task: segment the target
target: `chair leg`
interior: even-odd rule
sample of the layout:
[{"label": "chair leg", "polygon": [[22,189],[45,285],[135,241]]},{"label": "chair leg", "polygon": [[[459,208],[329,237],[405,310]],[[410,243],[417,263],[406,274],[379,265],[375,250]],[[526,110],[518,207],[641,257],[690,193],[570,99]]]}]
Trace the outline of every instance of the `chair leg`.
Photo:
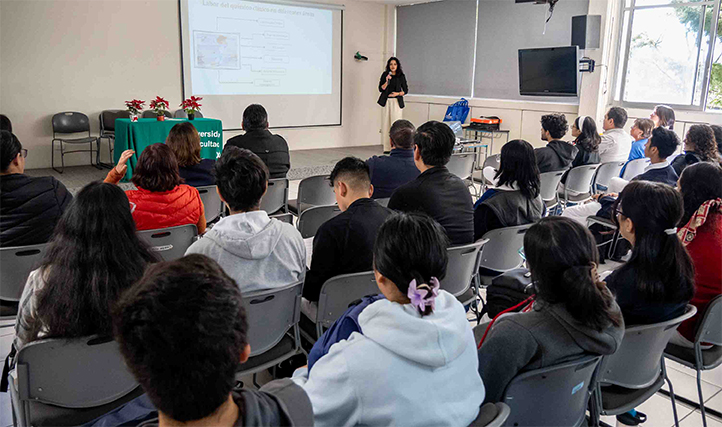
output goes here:
[{"label": "chair leg", "polygon": [[667,374],[666,367],[664,359],[664,356],[662,356],[661,363],[662,373],[669,387],[670,400],[672,405],[675,424],[676,427],[679,427],[679,421],[676,406],[675,396],[672,383]]},{"label": "chair leg", "polygon": [[697,368],[697,385],[700,404],[700,410],[702,417],[703,423],[703,427],[707,427],[705,408],[705,407],[701,385],[701,372],[699,368]]}]

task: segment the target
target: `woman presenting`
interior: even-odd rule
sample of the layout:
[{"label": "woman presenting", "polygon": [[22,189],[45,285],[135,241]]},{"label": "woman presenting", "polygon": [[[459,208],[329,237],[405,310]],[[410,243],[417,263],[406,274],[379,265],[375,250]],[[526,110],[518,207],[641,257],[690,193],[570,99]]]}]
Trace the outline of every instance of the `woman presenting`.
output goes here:
[{"label": "woman presenting", "polygon": [[400,63],[396,57],[390,57],[386,65],[386,70],[382,73],[379,84],[379,90],[381,93],[377,103],[385,109],[383,116],[382,130],[384,149],[385,154],[389,153],[391,149],[389,138],[389,131],[392,124],[397,120],[402,119],[402,110],[404,106],[403,96],[408,92],[407,82]]}]

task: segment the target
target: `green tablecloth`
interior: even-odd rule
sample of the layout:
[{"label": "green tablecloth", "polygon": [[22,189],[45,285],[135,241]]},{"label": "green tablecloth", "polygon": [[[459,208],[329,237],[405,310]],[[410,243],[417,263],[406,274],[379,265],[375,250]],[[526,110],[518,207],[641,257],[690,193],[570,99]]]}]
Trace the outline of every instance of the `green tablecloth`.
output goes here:
[{"label": "green tablecloth", "polygon": [[[130,180],[134,168],[142,151],[148,146],[154,143],[164,143],[172,127],[188,119],[167,119],[163,121],[147,118],[133,122],[129,119],[115,119],[115,135],[114,160],[116,164],[123,151],[129,149],[135,150],[135,154],[128,162],[128,169],[123,181]],[[196,118],[192,123],[200,133],[201,147],[201,158],[216,159],[220,157],[223,145],[222,125],[221,120],[205,118]]]}]

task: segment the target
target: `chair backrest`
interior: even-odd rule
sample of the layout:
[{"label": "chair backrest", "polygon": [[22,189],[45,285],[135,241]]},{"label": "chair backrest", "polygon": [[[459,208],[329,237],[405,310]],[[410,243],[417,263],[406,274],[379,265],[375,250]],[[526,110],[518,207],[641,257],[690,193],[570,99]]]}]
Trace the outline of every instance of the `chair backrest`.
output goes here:
[{"label": "chair backrest", "polygon": [[519,252],[523,245],[524,236],[526,232],[533,224],[508,227],[492,230],[484,234],[483,239],[488,239],[488,241],[482,248],[480,254],[480,267],[500,272],[505,272],[522,266],[523,260]]},{"label": "chair backrest", "polygon": [[297,227],[299,231],[304,239],[315,236],[316,233],[322,224],[341,213],[341,211],[339,207],[335,205],[330,205],[326,206],[315,206],[302,211],[297,222]]},{"label": "chair backrest", "polygon": [[[173,114],[173,118],[188,118],[188,116],[187,112],[183,109],[176,109]],[[194,114],[196,118],[203,118],[202,112],[198,111]]]},{"label": "chair backrest", "polygon": [[592,183],[596,173],[600,166],[599,164],[592,164],[590,165],[583,165],[572,168],[568,173],[565,185],[565,192],[573,192],[586,194],[587,193],[591,193],[592,189]]},{"label": "chair backrest", "polygon": [[380,205],[387,208],[390,200],[390,196],[389,198],[385,198],[375,199],[376,202]]},{"label": "chair backrest", "polygon": [[556,171],[541,173],[540,176],[540,194],[543,201],[549,201],[557,199],[557,188],[566,170],[561,171]]},{"label": "chair backrest", "polygon": [[171,261],[183,257],[189,246],[195,241],[198,234],[196,224],[190,224],[186,225],[178,226],[160,229],[137,231],[139,239],[150,246],[151,251],[157,252],[160,257],[163,261]]},{"label": "chair backrest", "polygon": [[303,280],[283,287],[254,292],[243,295],[243,301],[249,325],[248,332],[248,341],[251,346],[251,356],[255,356],[263,353],[274,347],[284,336],[288,330],[297,325],[300,319],[301,307],[301,299]]},{"label": "chair backrest", "polygon": [[287,178],[279,178],[277,179],[271,179],[268,181],[268,185],[266,193],[262,198],[260,204],[260,209],[267,212],[268,214],[272,214],[282,209],[287,212],[289,181]]},{"label": "chair backrest", "polygon": [[604,357],[600,367],[599,380],[600,384],[610,384],[632,389],[639,389],[648,387],[656,381],[661,373],[661,360],[668,342],[681,322],[693,316],[696,312],[696,307],[687,304],[685,313],[678,317],[667,321],[654,324],[635,326],[626,329],[621,345],[614,354]]},{"label": "chair backrest", "polygon": [[699,321],[696,337],[696,341],[710,343],[716,345],[722,345],[722,295],[719,295],[711,300],[700,322]]},{"label": "chair backrest", "polygon": [[488,240],[480,240],[474,243],[462,246],[450,247],[448,250],[448,261],[445,278],[441,280],[440,287],[455,296],[463,295],[469,288],[473,277],[476,273],[478,269],[477,261],[480,249]]},{"label": "chair backrest", "polygon": [[449,171],[463,180],[468,179],[473,173],[474,164],[476,155],[475,153],[462,153],[458,154],[453,154],[446,166]]},{"label": "chair backrest", "polygon": [[329,185],[328,175],[318,175],[305,178],[299,183],[298,196],[298,200],[299,212],[306,209],[302,205],[320,206],[325,205],[331,205],[336,203],[335,194],[332,186]]},{"label": "chair backrest", "polygon": [[632,160],[627,163],[622,178],[628,181],[643,173],[645,168],[650,164],[650,159],[646,158]]},{"label": "chair backrest", "polygon": [[212,222],[220,216],[223,208],[223,204],[214,184],[210,186],[206,186],[196,187],[199,193],[202,202],[204,206],[204,210],[207,222]]},{"label": "chair backrest", "polygon": [[101,112],[99,117],[100,129],[101,135],[107,133],[114,133],[115,129],[115,119],[130,118],[130,113],[126,110],[105,110]]},{"label": "chair backrest", "polygon": [[500,154],[494,154],[496,155],[489,156],[486,158],[483,164],[482,169],[486,167],[490,166],[497,170],[500,168]]},{"label": "chair backrest", "polygon": [[579,426],[585,418],[588,403],[594,384],[595,372],[601,360],[601,356],[585,356],[580,359],[522,373],[513,378],[505,390],[502,401],[510,407],[510,413],[505,425],[524,426],[551,426],[560,427],[564,426],[575,427]]},{"label": "chair backrest", "polygon": [[376,283],[373,271],[340,275],[328,279],[322,286],[319,296],[317,315],[316,322],[327,328],[343,314],[348,308],[351,303],[365,296],[379,294],[380,291]]},{"label": "chair backrest", "polygon": [[[144,110],[142,114],[142,118],[157,118],[157,113],[153,110]],[[163,114],[163,115],[168,118],[172,118],[173,116],[172,115],[169,111],[165,110],[164,109]]]},{"label": "chair backrest", "polygon": [[65,133],[90,132],[90,128],[88,116],[79,112],[63,112],[53,115],[52,120],[53,133]]},{"label": "chair backrest", "polygon": [[476,419],[468,427],[503,427],[510,414],[510,409],[507,404],[500,402],[488,403],[482,405]]},{"label": "chair backrest", "polygon": [[0,299],[7,301],[19,301],[24,287],[29,275],[34,269],[38,268],[46,251],[47,243],[42,244],[14,247],[0,248],[0,282]]},{"label": "chair backrest", "polygon": [[597,170],[594,180],[592,189],[594,193],[603,192],[607,190],[612,177],[618,177],[626,162],[607,162],[601,164]]}]

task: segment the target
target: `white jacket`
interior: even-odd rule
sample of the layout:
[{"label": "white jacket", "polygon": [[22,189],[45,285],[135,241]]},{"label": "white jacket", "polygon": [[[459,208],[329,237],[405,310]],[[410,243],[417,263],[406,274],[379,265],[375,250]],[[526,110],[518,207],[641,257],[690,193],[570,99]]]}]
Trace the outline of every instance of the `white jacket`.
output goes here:
[{"label": "white jacket", "polygon": [[316,426],[388,425],[411,426],[467,426],[475,419],[485,395],[484,387],[478,372],[478,358],[473,334],[462,305],[450,294],[442,290],[437,298],[435,312],[422,318],[414,307],[384,300],[375,301],[360,314],[359,321],[363,334],[353,333],[349,338],[333,345],[328,353],[315,364],[309,378],[306,368],[297,369],[293,378],[307,393],[312,402]]},{"label": "white jacket", "polygon": [[601,137],[601,142],[598,149],[600,157],[600,163],[613,162],[627,162],[632,147],[633,139],[631,135],[623,129],[619,128],[614,128],[604,132]]}]

